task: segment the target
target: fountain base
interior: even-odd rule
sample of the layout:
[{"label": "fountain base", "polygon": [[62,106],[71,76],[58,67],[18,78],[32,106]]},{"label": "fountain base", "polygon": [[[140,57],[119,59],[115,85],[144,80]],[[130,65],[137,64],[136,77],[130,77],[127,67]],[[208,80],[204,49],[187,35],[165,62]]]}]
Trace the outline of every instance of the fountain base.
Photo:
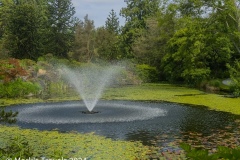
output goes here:
[{"label": "fountain base", "polygon": [[81,111],[81,113],[86,114],[96,114],[101,112],[99,111]]}]

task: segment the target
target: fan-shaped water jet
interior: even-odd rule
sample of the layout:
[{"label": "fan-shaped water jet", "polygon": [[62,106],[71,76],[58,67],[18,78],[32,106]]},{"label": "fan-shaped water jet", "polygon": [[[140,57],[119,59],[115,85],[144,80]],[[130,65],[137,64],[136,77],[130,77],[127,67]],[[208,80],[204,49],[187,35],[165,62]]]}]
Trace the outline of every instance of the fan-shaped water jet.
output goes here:
[{"label": "fan-shaped water jet", "polygon": [[115,77],[120,70],[120,66],[98,66],[92,65],[94,66],[83,67],[76,69],[71,69],[65,66],[61,69],[64,76],[68,82],[72,85],[81,97],[84,103],[88,110],[89,111],[84,111],[81,113],[88,114],[93,114],[100,113],[97,111],[93,111],[93,110],[101,97],[103,92],[111,83],[115,78]]}]

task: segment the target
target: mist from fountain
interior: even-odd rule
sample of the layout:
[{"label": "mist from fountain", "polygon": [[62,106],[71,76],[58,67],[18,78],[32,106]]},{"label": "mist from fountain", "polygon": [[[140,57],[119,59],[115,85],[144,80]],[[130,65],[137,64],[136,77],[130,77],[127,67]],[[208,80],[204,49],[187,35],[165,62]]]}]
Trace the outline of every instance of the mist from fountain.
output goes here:
[{"label": "mist from fountain", "polygon": [[63,74],[67,81],[73,85],[81,97],[83,101],[89,112],[92,112],[98,101],[101,97],[103,93],[107,86],[109,86],[119,71],[120,67],[118,66],[109,66],[101,67],[99,66],[83,67],[76,69],[71,69],[65,66],[63,67],[62,68]]}]

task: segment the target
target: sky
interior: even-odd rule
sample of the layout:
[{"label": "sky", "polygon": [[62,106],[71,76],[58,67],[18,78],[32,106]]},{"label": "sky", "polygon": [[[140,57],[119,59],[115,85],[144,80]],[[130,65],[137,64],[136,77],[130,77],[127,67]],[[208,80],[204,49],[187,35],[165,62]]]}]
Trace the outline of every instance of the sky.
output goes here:
[{"label": "sky", "polygon": [[81,20],[83,20],[84,17],[87,13],[89,19],[94,21],[95,28],[96,27],[104,26],[108,16],[112,9],[116,12],[117,16],[119,17],[120,25],[124,25],[124,18],[122,18],[119,14],[121,8],[126,7],[126,2],[123,1],[125,0],[72,0],[72,3],[75,8],[76,13],[75,16]]}]

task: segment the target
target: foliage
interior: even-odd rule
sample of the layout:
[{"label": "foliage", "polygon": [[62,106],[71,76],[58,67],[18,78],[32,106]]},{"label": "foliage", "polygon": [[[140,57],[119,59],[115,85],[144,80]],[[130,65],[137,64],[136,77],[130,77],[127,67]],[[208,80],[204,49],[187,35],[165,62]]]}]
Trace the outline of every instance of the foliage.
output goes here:
[{"label": "foliage", "polygon": [[148,147],[144,146],[139,142],[114,141],[110,139],[95,135],[91,133],[87,134],[71,133],[60,133],[56,131],[41,131],[26,129],[20,129],[16,127],[10,127],[0,126],[0,148],[6,148],[9,139],[13,139],[16,136],[28,143],[26,150],[29,148],[30,153],[33,153],[32,157],[39,158],[43,156],[45,157],[52,158],[54,157],[59,158],[79,157],[93,159],[127,159],[131,160],[138,159],[145,159],[146,154],[148,151]]},{"label": "foliage", "polygon": [[40,89],[40,88],[38,84],[35,84],[31,82],[27,82],[20,79],[17,79],[17,80],[6,83],[0,83],[0,97],[14,98],[27,96],[29,94],[35,94],[35,96]]},{"label": "foliage", "polygon": [[161,31],[158,26],[159,26],[158,22],[156,18],[151,17],[151,18],[146,19],[147,30],[141,30],[140,34],[139,32],[139,37],[135,39],[134,43],[132,47],[133,49],[133,53],[136,60],[140,63],[145,63],[152,66],[160,68],[160,63],[161,59],[163,56],[164,52],[163,50],[164,46],[158,44],[164,43],[163,40],[155,36],[162,32]]},{"label": "foliage", "polygon": [[143,30],[147,28],[146,24],[146,20],[148,17],[155,16],[156,14],[159,10],[159,0],[147,0],[143,1],[139,0],[129,0],[125,2],[127,6],[121,9],[120,14],[122,16],[125,18],[126,22],[122,29],[121,41],[120,45],[122,50],[121,51],[124,56],[124,58],[132,58],[133,56],[133,49],[132,49],[135,39],[139,37],[139,36],[142,31]]},{"label": "foliage", "polygon": [[192,86],[194,86],[198,84],[204,80],[205,80],[209,77],[210,71],[209,69],[187,69],[182,73],[182,77],[183,76],[185,81]]},{"label": "foliage", "polygon": [[8,145],[9,143],[9,145],[3,148],[0,148],[0,156],[2,159],[17,158],[18,158],[18,157],[22,159],[23,158],[29,158],[33,156],[32,150],[31,149],[28,144],[28,142],[27,142],[22,139],[18,137],[13,138],[15,139],[9,140]]},{"label": "foliage", "polygon": [[234,0],[220,0],[216,1],[198,0],[190,0],[192,1],[180,0],[171,1],[163,0],[126,0],[126,6],[121,9],[120,14],[125,20],[125,26],[119,27],[119,20],[114,10],[111,10],[106,20],[104,27],[95,28],[94,21],[85,16],[83,20],[78,20],[74,17],[75,9],[70,0],[16,0],[1,0],[0,7],[0,52],[1,58],[11,56],[15,58],[23,59],[27,58],[35,60],[49,53],[57,57],[66,58],[79,62],[95,62],[101,59],[112,62],[118,60],[130,59],[140,64],[146,64],[155,67],[162,80],[187,83],[193,86],[210,79],[221,79],[228,78],[228,69],[225,64],[231,64],[236,60],[240,60],[240,47],[239,43],[240,37],[240,12],[239,7],[240,3]]},{"label": "foliage", "polygon": [[74,95],[75,91],[74,93],[73,90],[71,90],[67,84],[63,81],[58,81],[60,82],[51,82],[49,85],[49,94],[51,95],[48,95],[52,98],[57,97],[63,97],[71,95]]},{"label": "foliage", "polygon": [[130,26],[131,26],[132,29],[137,28],[145,28],[146,26],[145,18],[154,15],[158,12],[160,4],[159,0],[147,0],[143,1],[137,0],[128,0],[127,2],[126,0],[127,7],[123,8],[122,8],[120,13],[126,20],[127,24],[125,25]]},{"label": "foliage", "polygon": [[208,150],[204,149],[198,149],[192,148],[190,145],[183,143],[180,146],[187,152],[186,156],[190,159],[196,160],[200,160],[205,159],[210,160],[227,159],[236,160],[240,158],[240,148],[236,148],[234,149],[226,147],[220,146],[218,147],[216,152],[211,154],[208,153]]},{"label": "foliage", "polygon": [[11,124],[16,122],[16,117],[18,114],[18,112],[13,112],[11,111],[7,112],[2,108],[0,108],[0,123],[7,123]]},{"label": "foliage", "polygon": [[103,28],[98,28],[96,32],[96,39],[95,43],[97,56],[98,59],[104,60],[109,62],[118,60],[122,57],[121,56],[118,45],[119,40],[116,34],[108,29],[101,27]]},{"label": "foliage", "polygon": [[143,65],[138,65],[136,66],[136,70],[137,74],[143,82],[147,83],[156,82],[159,80],[158,76],[157,72],[158,73],[156,68],[145,64],[141,64]]},{"label": "foliage", "polygon": [[214,79],[216,80],[211,80],[209,83],[209,85],[216,87],[220,87],[222,82],[218,79]]},{"label": "foliage", "polygon": [[113,33],[118,34],[120,30],[119,20],[117,19],[119,19],[113,9],[112,9],[110,13],[109,14],[105,23],[105,27],[108,31]]},{"label": "foliage", "polygon": [[194,149],[194,148],[192,149],[190,145],[186,144],[182,144],[180,145],[182,149],[183,149],[187,152],[186,157],[191,158],[189,159],[199,160],[206,159],[210,160],[217,159],[212,155],[208,155],[208,151],[204,149],[200,150],[201,149]]},{"label": "foliage", "polygon": [[42,13],[43,13],[42,8],[38,2],[38,1],[33,0],[25,2],[27,1],[20,0],[15,2],[10,3],[6,1],[3,2],[2,9],[6,9],[7,11],[5,15],[7,19],[3,19],[4,21],[4,35],[3,35],[5,47],[10,53],[12,57],[20,59],[27,58],[36,60],[38,56],[40,56],[43,49],[43,32],[44,28],[43,23],[45,22]]},{"label": "foliage", "polygon": [[10,60],[0,60],[0,80],[3,80],[3,83],[7,83],[11,81],[13,81],[21,77],[26,76],[27,76],[27,74],[26,70],[23,69],[20,64],[19,60],[12,58],[8,59]]},{"label": "foliage", "polygon": [[19,60],[17,59],[10,58],[9,60],[1,60],[0,67],[0,81],[1,79],[0,86],[0,97],[6,97],[10,98],[19,97],[23,97],[31,93],[32,94],[36,94],[39,90],[40,89],[38,84],[28,81],[27,80],[27,79],[29,76],[28,72],[22,67]]},{"label": "foliage", "polygon": [[49,0],[47,4],[48,13],[47,15],[48,19],[47,28],[49,29],[46,33],[47,39],[48,39],[45,50],[45,53],[51,53],[56,56],[59,57],[63,58],[67,58],[67,54],[72,46],[74,39],[74,28],[76,24],[76,18],[74,17],[75,11],[75,9],[72,4],[71,0]]},{"label": "foliage", "polygon": [[75,39],[73,47],[73,53],[71,58],[72,58],[78,61],[85,62],[91,62],[95,57],[96,59],[95,46],[95,37],[94,22],[88,18],[88,14],[84,17],[84,21],[80,21],[76,24]]},{"label": "foliage", "polygon": [[168,43],[169,47],[168,48],[169,52],[166,54],[162,60],[162,66],[164,70],[165,75],[166,75],[168,80],[173,81],[184,81],[189,84],[194,85],[205,79],[210,75],[210,71],[206,63],[204,63],[204,56],[207,54],[204,51],[205,46],[204,42],[206,38],[203,36],[204,30],[201,26],[197,20],[196,21],[190,18],[184,18],[185,27],[178,30],[170,40]]},{"label": "foliage", "polygon": [[230,87],[232,92],[235,97],[240,97],[240,63],[239,61],[235,61],[235,62],[232,66],[228,64],[227,66],[229,69],[230,74],[231,78],[232,82],[233,80],[231,87]]}]

